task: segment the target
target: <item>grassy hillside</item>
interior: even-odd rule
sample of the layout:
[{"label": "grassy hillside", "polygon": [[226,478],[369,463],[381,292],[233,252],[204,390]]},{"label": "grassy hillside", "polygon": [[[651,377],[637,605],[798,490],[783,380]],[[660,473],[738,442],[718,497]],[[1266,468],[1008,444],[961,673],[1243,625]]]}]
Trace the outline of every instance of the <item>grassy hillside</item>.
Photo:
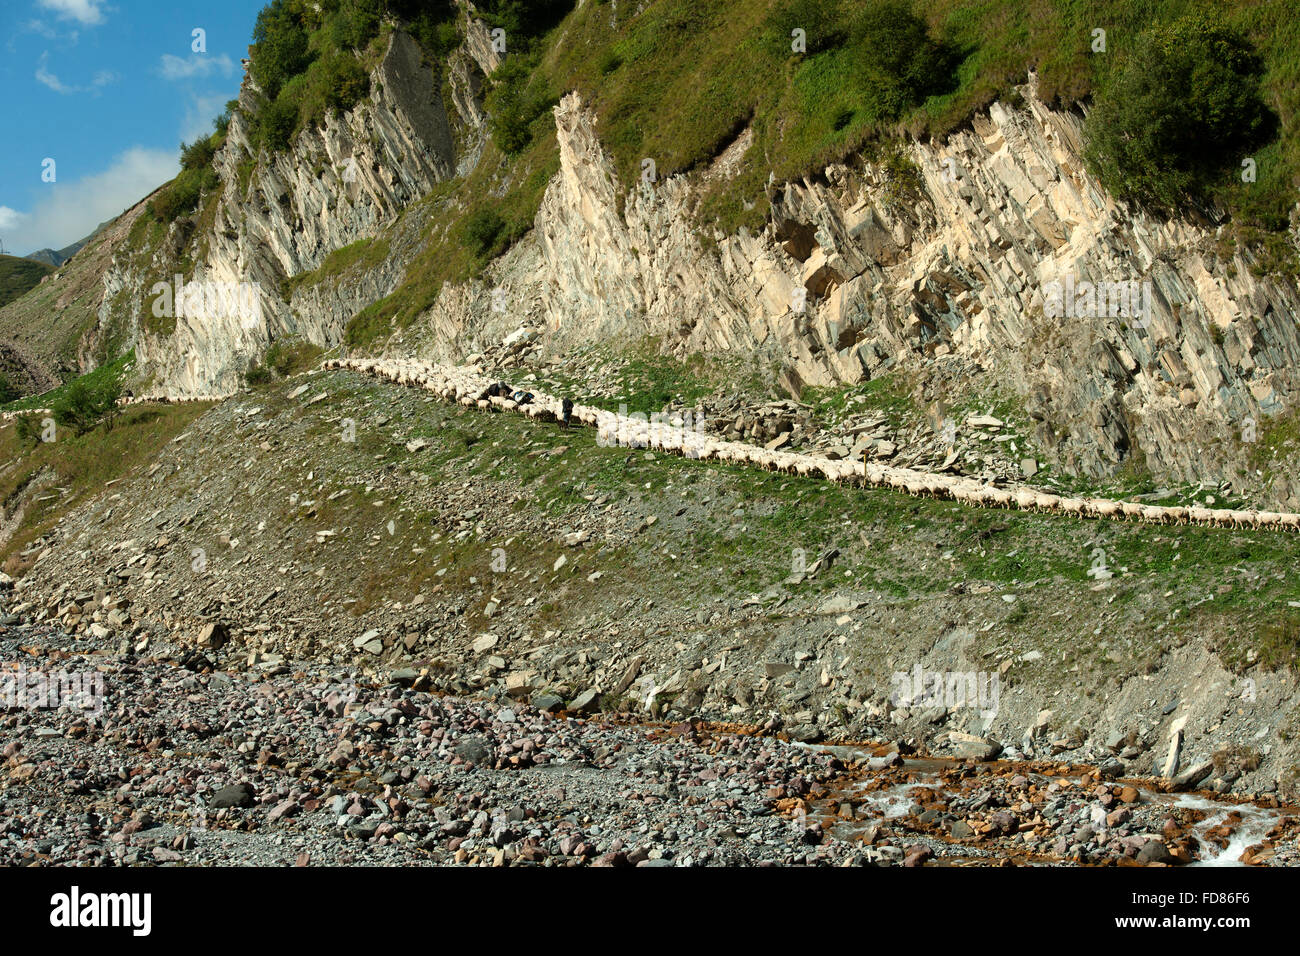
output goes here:
[{"label": "grassy hillside", "polygon": [[[105,292],[103,277],[115,257],[123,255],[131,244],[127,237],[145,207],[140,202],[98,231],[73,258],[59,269],[60,277],[30,289],[27,293],[0,307],[0,340],[18,343],[49,371],[61,379],[73,377],[80,371],[78,360],[79,348],[96,329]],[[124,328],[110,321],[110,330],[98,336],[92,357],[97,365],[110,362],[131,348]],[[119,306],[113,310],[113,320],[125,319],[128,311],[128,297],[138,292],[128,288],[119,293]]]},{"label": "grassy hillside", "polygon": [[54,267],[32,260],[0,254],[0,307],[18,298],[37,285],[43,277],[54,271]]},{"label": "grassy hillside", "polygon": [[[1300,83],[1300,34],[1285,2],[1224,3],[1213,0],[928,0],[862,3],[833,0],[745,0],[722,4],[661,0],[643,8],[589,4],[572,15],[540,61],[529,82],[584,92],[600,114],[603,141],[614,154],[626,183],[639,175],[643,158],[653,158],[660,176],[703,166],[746,125],[753,125],[755,141],[739,178],[716,186],[711,210],[724,228],[760,222],[766,209],[762,186],[771,171],[780,180],[797,177],[864,147],[878,152],[900,133],[942,138],[1024,79],[1029,69],[1038,71],[1040,96],[1064,106],[1087,100],[1102,89],[1145,33],[1199,13],[1241,36],[1263,61],[1262,98],[1281,120],[1280,137],[1258,152],[1259,182],[1242,190],[1234,158],[1214,196],[1234,208],[1250,225],[1278,228],[1276,210],[1293,204],[1298,155],[1293,120]],[[806,53],[791,51],[793,30],[806,32]],[[1097,29],[1105,30],[1105,52],[1091,52]],[[914,60],[926,66],[914,76]]]},{"label": "grassy hillside", "polygon": [[[456,610],[448,631],[475,634],[492,626],[481,611],[491,594],[501,595],[521,626],[583,635],[585,626],[613,615],[640,631],[657,614],[687,622],[693,633],[714,636],[734,625],[709,620],[738,606],[762,607],[764,615],[731,636],[759,647],[782,633],[806,638],[832,621],[810,610],[845,589],[871,602],[874,625],[860,632],[859,666],[889,673],[889,657],[908,644],[929,644],[959,620],[982,628],[983,651],[995,661],[1038,648],[1042,660],[1017,665],[1007,681],[1049,687],[1086,678],[1092,695],[1113,676],[1141,670],[1187,640],[1207,639],[1235,667],[1257,659],[1269,669],[1296,666],[1298,582],[1278,570],[1293,565],[1299,545],[1292,535],[1189,527],[1170,528],[987,509],[758,471],[753,468],[598,445],[595,433],[431,402],[420,392],[345,373],[328,373],[311,382],[328,400],[305,405],[279,383],[215,408],[174,446],[164,444],[193,420],[195,406],[169,406],[64,446],[24,451],[0,428],[0,452],[19,462],[10,476],[0,470],[0,499],[9,502],[44,469],[57,469],[67,494],[31,490],[32,508],[7,552],[20,572],[22,546],[68,515],[59,533],[74,551],[106,551],[156,534],[164,501],[171,556],[158,570],[200,608],[224,592],[242,594],[259,610],[268,590],[282,591],[278,613],[300,618],[329,647],[343,615],[375,621],[420,593],[437,594],[437,608]],[[149,462],[166,446],[161,468],[145,482],[146,464],[78,518],[70,509],[85,467],[119,469],[118,461]],[[187,563],[194,547],[223,555],[218,575],[191,578]],[[835,552],[833,566],[818,574],[791,574],[797,548],[808,557]],[[507,550],[510,574],[488,574],[494,547]],[[579,527],[592,533],[584,548],[566,547],[562,537]],[[357,422],[356,442],[336,441],[341,417]],[[1099,547],[1113,578],[1094,578]]]}]

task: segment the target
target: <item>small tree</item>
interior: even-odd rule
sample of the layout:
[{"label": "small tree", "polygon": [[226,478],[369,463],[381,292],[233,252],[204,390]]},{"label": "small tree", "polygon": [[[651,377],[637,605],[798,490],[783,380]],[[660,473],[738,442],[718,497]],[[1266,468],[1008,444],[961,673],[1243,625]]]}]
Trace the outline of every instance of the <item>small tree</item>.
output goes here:
[{"label": "small tree", "polygon": [[491,207],[483,207],[470,214],[464,224],[464,239],[467,246],[475,255],[481,258],[489,256],[494,252],[498,239],[505,228],[505,224],[500,215]]},{"label": "small tree", "polygon": [[269,151],[274,152],[284,149],[288,146],[298,125],[299,115],[299,106],[297,100],[291,96],[283,95],[265,105],[258,117],[258,126],[263,144]]},{"label": "small tree", "polygon": [[107,429],[111,430],[116,423],[120,412],[119,402],[123,395],[123,383],[120,378],[113,376],[103,383],[98,390],[98,401],[103,410],[102,414]]},{"label": "small tree", "polygon": [[187,144],[182,141],[180,145],[182,170],[201,169],[210,165],[215,155],[215,147],[210,136],[198,136],[192,144]]},{"label": "small tree", "polygon": [[83,379],[72,382],[62,397],[54,403],[52,410],[57,423],[71,428],[79,435],[89,431],[103,419],[110,430],[115,422],[118,399],[122,392],[122,384],[114,376],[94,388]]},{"label": "small tree", "polygon": [[852,34],[852,67],[854,78],[864,97],[864,113],[873,119],[893,118],[930,96],[950,91],[955,85],[956,54],[944,44],[931,38],[925,21],[916,15],[907,0],[886,0],[865,7],[858,16]]},{"label": "small tree", "polygon": [[525,57],[510,57],[494,73],[492,79],[493,86],[487,97],[487,104],[494,141],[503,152],[513,155],[525,149],[533,140],[532,124],[559,101],[550,91],[541,86],[532,86],[530,67]]},{"label": "small tree", "polygon": [[1277,123],[1260,96],[1263,65],[1244,39],[1207,17],[1195,15],[1143,32],[1101,87],[1085,126],[1085,158],[1091,171],[1118,197],[1169,210],[1204,199],[1225,183],[1227,168],[1236,166],[1242,157],[1273,137]]},{"label": "small tree", "polygon": [[806,53],[813,54],[843,45],[849,37],[845,22],[840,17],[839,4],[834,0],[780,0],[767,16],[765,23],[764,41],[773,45],[784,55],[791,52],[792,30],[803,29],[806,39]]},{"label": "small tree", "polygon": [[257,17],[253,37],[250,69],[254,79],[268,97],[274,99],[285,82],[306,69],[312,58],[307,31],[303,26],[300,5],[283,0],[273,0]]},{"label": "small tree", "polygon": [[37,415],[31,414],[17,416],[15,420],[15,426],[16,434],[21,444],[33,446],[37,445],[41,439],[41,422]]}]

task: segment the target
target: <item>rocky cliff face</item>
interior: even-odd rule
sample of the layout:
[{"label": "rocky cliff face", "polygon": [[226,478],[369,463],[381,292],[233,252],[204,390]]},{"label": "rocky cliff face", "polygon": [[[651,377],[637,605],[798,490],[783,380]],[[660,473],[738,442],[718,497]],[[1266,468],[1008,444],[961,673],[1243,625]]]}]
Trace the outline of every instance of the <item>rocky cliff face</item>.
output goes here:
[{"label": "rocky cliff face", "polygon": [[[1035,99],[1032,76],[1020,107],[997,104],[943,145],[911,144],[906,163],[836,165],[800,183],[768,184],[773,213],[761,232],[702,238],[691,211],[703,177],[726,176],[749,147],[745,133],[707,170],[654,183],[621,184],[600,142],[600,130],[577,94],[567,94],[555,111],[561,169],[548,187],[531,232],[475,282],[447,288],[413,331],[387,348],[441,361],[463,360],[526,325],[552,354],[589,342],[628,342],[652,333],[674,351],[729,350],[784,367],[787,387],[857,382],[897,368],[925,377],[948,399],[996,386],[1021,400],[1044,456],[1070,469],[1101,476],[1136,454],[1162,479],[1233,482],[1240,490],[1263,491],[1246,470],[1246,437],[1288,406],[1298,381],[1300,295],[1294,283],[1262,277],[1242,252],[1220,261],[1213,227],[1157,220],[1117,205],[1082,168],[1080,115],[1052,110]],[[467,40],[447,67],[448,105],[413,41],[399,32],[373,78],[370,99],[346,115],[300,135],[292,150],[248,173],[248,129],[238,114],[218,161],[225,189],[211,230],[196,238],[198,280],[258,283],[264,320],[250,329],[232,318],[186,316],[169,336],[140,335],[136,352],[164,390],[184,394],[234,390],[244,367],[275,338],[296,334],[322,345],[336,345],[351,315],[395,289],[418,246],[427,208],[409,206],[437,183],[474,167],[484,142],[483,79],[498,63],[480,23],[470,20]],[[372,235],[390,242],[389,258],[363,275],[286,289],[284,279],[316,268],[331,250]],[[1050,295],[1057,282],[1069,290],[1107,282],[1092,313],[1083,299],[1062,309]],[[1277,479],[1260,503],[1295,505],[1298,488]],[[1133,288],[1140,315],[1115,314],[1115,292]],[[128,286],[137,276],[109,273],[109,287]],[[241,100],[251,107],[258,94],[247,80]]]},{"label": "rocky cliff face", "polygon": [[[770,187],[774,214],[761,234],[718,237],[715,250],[701,243],[691,222],[691,177],[628,189],[624,203],[592,118],[572,94],[556,110],[562,168],[545,196],[533,234],[499,263],[488,283],[445,293],[428,318],[437,358],[458,358],[514,330],[522,313],[556,350],[578,342],[659,335],[676,350],[721,349],[749,351],[786,364],[792,385],[857,382],[897,367],[929,373],[951,397],[996,384],[1020,395],[1047,456],[1074,470],[1101,476],[1138,452],[1157,475],[1188,482],[1229,480],[1250,489],[1242,438],[1288,407],[1297,383],[1299,297],[1295,283],[1260,277],[1244,254],[1220,262],[1213,231],[1184,221],[1163,222],[1117,205],[1082,167],[1079,115],[1051,110],[1034,98],[1032,79],[1021,110],[998,104],[944,146],[912,145],[913,189],[872,163],[831,167],[818,179]],[[1060,296],[1102,282],[1094,313],[1073,298],[1067,317]],[[507,314],[492,313],[489,293],[493,282],[506,290]],[[1130,287],[1137,295],[1128,316],[1110,300]],[[1273,500],[1294,501],[1295,490],[1283,482],[1270,490]],[[717,175],[733,157],[723,156],[706,175]]]},{"label": "rocky cliff face", "polygon": [[[324,346],[338,342],[348,319],[368,303],[383,296],[401,279],[403,247],[360,282],[331,290],[309,285],[290,295],[284,280],[316,269],[330,252],[391,227],[402,211],[456,171],[457,157],[449,120],[434,76],[415,41],[397,31],[381,64],[372,72],[370,96],[348,114],[327,116],[322,127],[300,132],[289,150],[254,164],[246,115],[255,111],[261,94],[247,77],[226,143],[215,159],[223,188],[211,227],[189,238],[173,227],[170,239],[176,249],[189,248],[196,265],[183,281],[198,284],[251,283],[261,315],[227,314],[227,310],[187,310],[170,334],[156,335],[141,331],[140,316],[152,307],[147,288],[132,298],[138,357],[155,375],[156,388],[179,395],[233,391],[249,361],[261,355],[271,340],[297,335]],[[111,290],[140,285],[143,276],[114,268],[104,278]]]}]

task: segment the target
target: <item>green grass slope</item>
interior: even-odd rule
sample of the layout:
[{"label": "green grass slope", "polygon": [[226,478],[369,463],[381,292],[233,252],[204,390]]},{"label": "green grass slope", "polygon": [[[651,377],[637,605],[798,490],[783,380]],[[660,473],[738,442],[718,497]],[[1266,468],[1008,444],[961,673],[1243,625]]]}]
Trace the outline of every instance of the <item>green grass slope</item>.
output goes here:
[{"label": "green grass slope", "polygon": [[54,267],[32,260],[0,254],[0,307],[20,297],[38,284],[43,277],[53,272]]}]

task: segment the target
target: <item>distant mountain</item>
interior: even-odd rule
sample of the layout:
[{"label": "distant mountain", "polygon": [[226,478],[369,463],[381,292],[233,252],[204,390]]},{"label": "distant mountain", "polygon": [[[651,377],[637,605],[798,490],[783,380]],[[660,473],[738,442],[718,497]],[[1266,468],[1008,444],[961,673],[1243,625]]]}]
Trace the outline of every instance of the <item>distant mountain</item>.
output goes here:
[{"label": "distant mountain", "polygon": [[109,220],[101,224],[89,235],[61,249],[57,250],[47,248],[39,250],[28,255],[23,258],[46,264],[55,268],[61,266],[85,245],[95,235],[113,220]]},{"label": "distant mountain", "polygon": [[0,306],[20,297],[39,283],[42,278],[54,270],[54,266],[42,259],[22,258],[5,255],[0,255]]},{"label": "distant mountain", "polygon": [[28,260],[48,265],[54,268],[61,264],[65,260],[59,251],[53,250],[46,248],[33,253],[25,257]]}]

